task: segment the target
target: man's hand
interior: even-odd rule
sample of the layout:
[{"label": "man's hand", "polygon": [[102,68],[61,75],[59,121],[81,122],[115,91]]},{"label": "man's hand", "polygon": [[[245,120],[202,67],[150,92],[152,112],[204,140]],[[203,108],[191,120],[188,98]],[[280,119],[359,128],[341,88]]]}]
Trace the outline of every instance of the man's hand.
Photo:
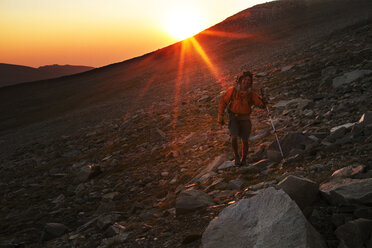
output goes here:
[{"label": "man's hand", "polygon": [[218,120],[217,121],[220,125],[224,125],[224,116],[222,114],[218,114]]}]

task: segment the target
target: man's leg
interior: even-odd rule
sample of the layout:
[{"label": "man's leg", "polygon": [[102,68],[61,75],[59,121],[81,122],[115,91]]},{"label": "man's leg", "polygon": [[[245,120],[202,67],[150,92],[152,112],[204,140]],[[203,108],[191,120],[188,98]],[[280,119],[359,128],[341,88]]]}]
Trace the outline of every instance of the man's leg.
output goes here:
[{"label": "man's leg", "polygon": [[242,156],[241,165],[244,166],[246,165],[246,160],[248,153],[249,148],[248,145],[248,137],[246,140],[245,138],[243,139],[243,138],[241,139],[242,143]]},{"label": "man's leg", "polygon": [[238,136],[234,135],[231,135],[231,143],[235,158],[235,165],[239,165],[240,161],[240,158],[238,150]]}]

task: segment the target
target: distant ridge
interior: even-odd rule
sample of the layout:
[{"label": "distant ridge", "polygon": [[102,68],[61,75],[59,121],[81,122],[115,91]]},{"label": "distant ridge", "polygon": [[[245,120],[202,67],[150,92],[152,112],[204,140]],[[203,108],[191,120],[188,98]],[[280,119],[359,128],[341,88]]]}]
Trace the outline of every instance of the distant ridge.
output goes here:
[{"label": "distant ridge", "polygon": [[75,65],[57,65],[57,64],[41,66],[37,68],[19,65],[0,63],[0,87],[12,85],[20,83],[40,80],[53,78],[84,72],[89,70],[94,69],[94,67]]}]

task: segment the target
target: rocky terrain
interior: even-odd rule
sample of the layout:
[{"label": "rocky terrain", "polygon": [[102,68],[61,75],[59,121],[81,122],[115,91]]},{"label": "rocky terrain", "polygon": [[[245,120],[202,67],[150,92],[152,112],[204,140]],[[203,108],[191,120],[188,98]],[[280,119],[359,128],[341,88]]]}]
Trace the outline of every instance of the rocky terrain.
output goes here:
[{"label": "rocky terrain", "polygon": [[[37,122],[35,118],[26,125],[11,129],[5,125],[0,137],[1,156],[0,191],[0,247],[247,247],[366,247],[372,247],[372,161],[371,157],[372,141],[372,18],[361,19],[318,34],[315,26],[313,38],[296,42],[299,34],[279,42],[273,41],[267,52],[244,60],[231,58],[225,68],[215,65],[219,72],[210,73],[208,65],[197,69],[185,66],[185,72],[175,72],[174,85],[183,83],[181,88],[149,83],[147,87],[128,88],[128,95],[136,92],[135,97],[122,97],[100,102],[95,106],[50,117]],[[253,132],[251,136],[249,166],[233,167],[228,130],[216,123],[218,102],[225,87],[233,84],[235,74],[246,67],[255,73],[255,89],[259,92],[263,89],[286,158],[281,158],[266,110],[256,108],[252,114]],[[204,70],[209,72],[205,77],[199,76]],[[107,92],[103,86],[98,92]],[[236,46],[240,47],[241,41],[237,40]],[[118,105],[123,113],[119,115]]]}]

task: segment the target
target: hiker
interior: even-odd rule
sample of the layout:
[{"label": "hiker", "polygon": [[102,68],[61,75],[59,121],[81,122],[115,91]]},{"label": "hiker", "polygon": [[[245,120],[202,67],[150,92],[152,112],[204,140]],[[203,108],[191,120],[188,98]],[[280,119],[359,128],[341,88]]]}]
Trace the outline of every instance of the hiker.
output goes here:
[{"label": "hiker", "polygon": [[[248,141],[251,130],[251,123],[250,119],[251,107],[253,105],[263,108],[265,107],[264,101],[262,99],[256,92],[252,90],[253,78],[253,73],[246,71],[236,78],[236,85],[228,88],[225,94],[221,98],[219,105],[218,118],[218,123],[224,126],[224,113],[226,106],[229,117],[229,123],[228,125],[231,137],[231,143],[235,158],[235,165],[245,166],[248,153]],[[240,161],[238,149],[238,137],[241,137],[242,147],[242,156]]]}]

